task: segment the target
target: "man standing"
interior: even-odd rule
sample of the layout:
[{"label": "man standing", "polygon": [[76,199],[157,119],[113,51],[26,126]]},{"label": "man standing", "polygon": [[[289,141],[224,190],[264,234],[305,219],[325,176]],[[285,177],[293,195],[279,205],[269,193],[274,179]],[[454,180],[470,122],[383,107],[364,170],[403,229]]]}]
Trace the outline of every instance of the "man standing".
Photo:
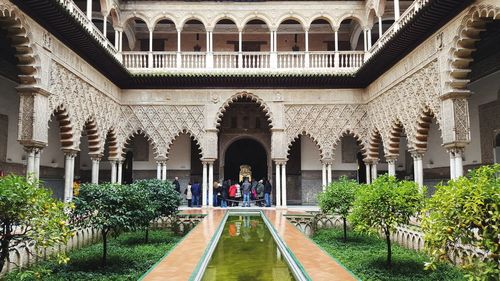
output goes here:
[{"label": "man standing", "polygon": [[266,207],[271,207],[271,198],[272,188],[271,184],[268,179],[265,179],[264,186],[264,191]]},{"label": "man standing", "polygon": [[200,199],[201,191],[201,187],[198,181],[195,181],[191,188],[193,200],[192,204],[196,207],[200,207],[201,204]]},{"label": "man standing", "polygon": [[172,184],[173,184],[175,189],[179,194],[180,192],[180,184],[178,180],[178,176],[177,178],[176,176]]},{"label": "man standing", "polygon": [[243,199],[243,207],[247,207],[246,206],[250,207],[250,200],[251,184],[248,180],[248,178],[245,178],[243,184],[242,183]]}]

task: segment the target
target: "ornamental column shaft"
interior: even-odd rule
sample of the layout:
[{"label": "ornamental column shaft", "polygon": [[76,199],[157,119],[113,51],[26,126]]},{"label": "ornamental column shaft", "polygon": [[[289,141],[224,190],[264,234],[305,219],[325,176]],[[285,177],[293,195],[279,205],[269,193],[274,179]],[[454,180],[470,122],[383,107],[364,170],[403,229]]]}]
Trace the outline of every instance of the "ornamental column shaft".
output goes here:
[{"label": "ornamental column shaft", "polygon": [[322,181],[323,191],[327,190],[326,189],[327,184],[326,171],[326,164],[324,163],[322,163]]},{"label": "ornamental column shaft", "polygon": [[107,39],[107,16],[108,15],[104,16],[103,21],[103,34],[106,39]]},{"label": "ornamental column shaft", "polygon": [[371,184],[371,166],[369,162],[365,162],[366,179],[366,183],[369,184]]},{"label": "ornamental column shaft", "polygon": [[112,160],[111,162],[110,160],[111,168],[111,183],[116,183],[117,177],[117,163],[116,165],[117,161],[116,160]]},{"label": "ornamental column shaft", "polygon": [[207,206],[207,168],[207,162],[203,162],[203,169],[202,182],[203,180],[202,187],[202,206],[205,207]]},{"label": "ornamental column shaft", "polygon": [[374,181],[377,177],[378,176],[377,173],[377,162],[372,162],[371,167],[371,180]]},{"label": "ornamental column shaft", "polygon": [[26,149],[27,155],[27,166],[26,175],[27,177],[35,175],[34,174],[35,156],[35,149],[30,147]]},{"label": "ornamental column shaft", "polygon": [[163,162],[162,165],[162,167],[161,180],[166,181],[167,179],[167,167],[166,162]]},{"label": "ornamental column shaft", "polygon": [[305,53],[306,51],[305,58],[305,67],[308,68],[310,63],[309,62],[310,58],[309,51],[309,35],[308,30],[305,30]]},{"label": "ornamental column shaft", "polygon": [[65,171],[64,192],[64,202],[68,202],[72,201],[73,193],[73,180],[72,175],[73,177],[74,164],[75,152],[71,151],[67,151],[66,153],[65,151]]},{"label": "ornamental column shaft", "polygon": [[160,180],[161,180],[162,170],[162,165],[160,161],[157,161],[157,179]]},{"label": "ornamental column shaft", "polygon": [[282,170],[281,177],[283,178],[281,179],[282,191],[282,207],[286,208],[287,206],[287,189],[286,170],[286,163],[281,164]]},{"label": "ornamental column shaft", "polygon": [[98,184],[99,175],[99,171],[100,157],[98,156],[94,156],[96,157],[91,157],[92,163],[92,177],[91,182],[94,184]]},{"label": "ornamental column shaft", "polygon": [[281,207],[281,187],[280,182],[281,178],[280,173],[280,164],[278,163],[276,163],[276,173],[275,180],[276,184],[275,189],[276,197],[276,208]]},{"label": "ornamental column shaft", "polygon": [[209,162],[208,165],[208,204],[209,206],[213,206],[214,199],[213,196],[213,162]]},{"label": "ornamental column shaft", "polygon": [[331,163],[327,163],[327,184],[329,185],[332,181],[332,165]]},{"label": "ornamental column shaft", "polygon": [[387,158],[388,168],[388,172],[389,176],[396,176],[396,159],[394,158]]},{"label": "ornamental column shaft", "polygon": [[382,21],[382,17],[379,16],[378,19],[379,27],[378,25],[379,39],[379,41],[382,36],[383,32]]},{"label": "ornamental column shaft", "polygon": [[457,149],[455,152],[455,177],[458,178],[462,176],[463,176],[463,161],[462,156],[463,152],[461,149]]},{"label": "ornamental column shaft", "polygon": [[399,19],[400,15],[400,11],[399,0],[394,0],[394,18],[396,22]]},{"label": "ornamental column shaft", "polygon": [[453,150],[451,150],[449,151],[450,159],[450,179],[456,179],[455,168],[455,154]]},{"label": "ornamental column shaft", "polygon": [[91,22],[92,20],[92,0],[87,0],[86,3],[86,13],[87,17]]},{"label": "ornamental column shaft", "polygon": [[177,47],[176,64],[177,68],[181,68],[182,67],[182,63],[181,58],[182,60],[181,53],[181,29],[177,29]]},{"label": "ornamental column shaft", "polygon": [[119,160],[118,162],[117,160],[117,167],[118,165],[117,174],[117,182],[118,184],[122,184],[122,175],[123,165],[123,161]]},{"label": "ornamental column shaft", "polygon": [[34,173],[35,179],[37,179],[38,180],[40,176],[40,159],[41,149],[35,149],[34,160]]}]

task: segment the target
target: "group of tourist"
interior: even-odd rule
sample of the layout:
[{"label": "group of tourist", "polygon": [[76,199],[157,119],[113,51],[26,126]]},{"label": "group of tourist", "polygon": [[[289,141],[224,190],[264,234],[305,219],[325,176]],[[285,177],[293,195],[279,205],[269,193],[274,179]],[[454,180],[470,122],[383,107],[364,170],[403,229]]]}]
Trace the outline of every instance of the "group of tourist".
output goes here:
[{"label": "group of tourist", "polygon": [[[244,178],[242,182],[234,182],[230,179],[220,182],[216,180],[213,184],[213,206],[219,206],[223,208],[230,206],[238,206],[241,202],[243,207],[250,207],[251,201],[254,201],[256,206],[263,207],[271,207],[271,201],[272,185],[268,179],[254,180],[250,181],[248,178]],[[202,203],[201,200],[203,192],[202,185],[197,181],[190,182],[184,192],[188,203],[188,207],[200,207]],[[180,189],[177,177],[174,182],[175,189],[178,190],[178,184]]]}]

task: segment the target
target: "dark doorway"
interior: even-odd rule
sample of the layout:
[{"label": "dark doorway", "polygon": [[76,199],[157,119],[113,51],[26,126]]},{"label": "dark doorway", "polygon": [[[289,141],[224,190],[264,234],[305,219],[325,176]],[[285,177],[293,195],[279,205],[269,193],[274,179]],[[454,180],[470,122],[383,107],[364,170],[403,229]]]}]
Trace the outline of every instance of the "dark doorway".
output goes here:
[{"label": "dark doorway", "polygon": [[240,171],[240,165],[250,165],[252,173],[252,178],[257,179],[261,179],[268,176],[267,153],[263,146],[257,141],[250,139],[242,139],[236,141],[230,145],[226,151],[225,155],[224,174],[226,179],[238,180]]},{"label": "dark doorway", "polygon": [[125,184],[131,184],[133,181],[133,166],[134,156],[132,151],[127,151],[123,165],[123,177],[122,182]]},{"label": "dark doorway", "polygon": [[366,183],[367,176],[366,173],[366,166],[364,161],[363,160],[364,157],[363,156],[361,152],[359,152],[357,153],[358,171],[358,183]]}]

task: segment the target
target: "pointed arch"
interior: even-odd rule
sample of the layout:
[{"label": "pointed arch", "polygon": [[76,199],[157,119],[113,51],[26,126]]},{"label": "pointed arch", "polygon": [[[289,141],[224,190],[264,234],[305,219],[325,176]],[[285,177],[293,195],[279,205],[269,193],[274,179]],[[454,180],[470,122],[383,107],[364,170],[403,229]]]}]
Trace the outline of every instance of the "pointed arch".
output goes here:
[{"label": "pointed arch", "polygon": [[53,115],[59,123],[60,138],[61,146],[62,150],[71,150],[75,149],[74,144],[75,144],[74,137],[74,132],[73,123],[65,106],[64,105],[60,105],[53,111]]},{"label": "pointed arch", "polygon": [[[413,143],[413,149],[426,151],[427,149],[430,126],[433,120],[436,120],[434,112],[427,107],[424,107],[421,112],[416,123],[416,129],[414,138]],[[441,130],[440,126],[438,130]]]},{"label": "pointed arch", "polygon": [[118,150],[119,154],[118,157],[122,157],[125,153],[126,146],[130,144],[130,142],[136,134],[137,135],[143,135],[148,141],[152,146],[155,157],[166,157],[166,153],[162,153],[159,148],[159,144],[149,133],[142,129],[138,129],[129,133],[126,137],[124,141],[121,146]]},{"label": "pointed arch", "polygon": [[167,150],[166,148],[167,153],[166,156],[168,157],[173,144],[178,137],[182,134],[186,135],[193,139],[201,153],[200,157],[201,156],[203,156],[204,150],[202,144],[202,143],[196,134],[195,134],[190,130],[186,128],[182,128],[184,129],[178,131],[174,136],[170,138],[170,140],[167,145]]},{"label": "pointed arch", "polygon": [[294,142],[302,136],[305,136],[311,139],[315,144],[319,151],[320,155],[321,159],[322,158],[325,156],[324,153],[324,148],[323,146],[317,138],[312,134],[305,130],[300,133],[289,139],[287,145],[287,149],[286,153],[287,157],[290,153],[290,150]]},{"label": "pointed arch", "polygon": [[403,136],[404,128],[402,122],[396,119],[392,122],[388,137],[388,141],[386,145],[384,145],[385,149],[385,154],[388,155],[399,156],[401,137]]},{"label": "pointed arch", "polygon": [[112,127],[107,130],[105,143],[106,142],[107,143],[108,151],[108,158],[111,159],[117,159],[122,157],[121,153],[119,149],[118,140],[116,131],[114,127]]},{"label": "pointed arch", "polygon": [[220,126],[224,112],[229,108],[231,104],[239,100],[244,99],[249,99],[254,102],[257,103],[264,113],[271,128],[274,127],[273,119],[271,111],[269,106],[265,102],[265,101],[256,95],[245,91],[239,92],[233,95],[226,100],[221,106],[215,115],[214,126],[216,129]]},{"label": "pointed arch", "polygon": [[353,136],[359,143],[359,147],[362,154],[364,158],[367,158],[368,154],[368,150],[367,148],[368,146],[365,139],[362,134],[355,129],[351,128],[345,128],[335,139],[333,146],[333,150],[335,150],[339,142],[341,141],[342,137],[349,135]]},{"label": "pointed arch", "polygon": [[36,48],[31,30],[26,20],[20,11],[6,3],[4,4],[0,4],[0,28],[6,31],[6,35],[11,41],[11,45],[15,50],[18,63],[17,66],[19,73],[18,72],[19,83],[25,86],[33,86],[39,83],[39,78],[41,71],[40,60]]},{"label": "pointed arch", "polygon": [[381,135],[378,129],[376,127],[371,133],[369,137],[368,145],[367,150],[367,157],[371,159],[380,159],[379,151],[380,145],[383,145],[383,143]]}]

